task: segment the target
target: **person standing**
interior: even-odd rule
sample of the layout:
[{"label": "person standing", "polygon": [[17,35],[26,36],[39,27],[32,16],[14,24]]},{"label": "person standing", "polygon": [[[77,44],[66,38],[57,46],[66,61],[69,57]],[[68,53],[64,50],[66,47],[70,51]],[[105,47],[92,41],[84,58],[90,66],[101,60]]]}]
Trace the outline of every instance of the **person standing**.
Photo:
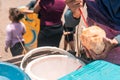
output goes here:
[{"label": "person standing", "polygon": [[26,31],[25,29],[25,25],[21,22],[19,21],[24,17],[24,13],[23,15],[17,8],[10,8],[9,11],[9,18],[11,21],[11,23],[7,25],[6,30],[6,34],[5,47],[5,51],[8,52],[8,49],[9,47],[12,54],[12,56],[16,56],[22,54],[23,50],[24,50],[23,45],[24,45],[24,41],[23,36]]},{"label": "person standing", "polygon": [[38,13],[39,16],[40,14],[40,21],[41,19],[40,24],[40,28],[41,28],[39,33],[38,36],[38,42],[37,46],[39,47],[44,46],[54,46],[59,47],[59,45],[63,32],[63,28],[61,18],[65,7],[65,3],[64,0],[38,0],[36,3],[35,7],[34,8],[34,12]]},{"label": "person standing", "polygon": [[[75,39],[74,35],[76,26],[77,26],[79,21],[80,21],[80,19],[76,20],[75,18],[72,22],[71,20],[73,17],[72,16],[70,17],[68,16],[73,14],[72,13],[70,9],[67,9],[64,14],[64,22],[65,20],[64,25],[64,50],[66,50],[69,43],[70,49],[69,51],[68,49],[69,52],[76,56],[75,45]],[[77,22],[76,23],[76,21],[77,21]]]}]

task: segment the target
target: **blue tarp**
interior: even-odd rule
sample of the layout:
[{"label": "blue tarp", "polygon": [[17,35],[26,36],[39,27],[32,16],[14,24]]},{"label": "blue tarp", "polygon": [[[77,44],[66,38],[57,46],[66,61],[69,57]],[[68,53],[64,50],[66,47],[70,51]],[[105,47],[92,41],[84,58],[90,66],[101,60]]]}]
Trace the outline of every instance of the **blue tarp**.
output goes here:
[{"label": "blue tarp", "polygon": [[59,79],[60,80],[120,80],[120,66],[113,64],[102,60],[98,60],[96,61],[95,61],[87,65],[86,65],[79,69]]}]

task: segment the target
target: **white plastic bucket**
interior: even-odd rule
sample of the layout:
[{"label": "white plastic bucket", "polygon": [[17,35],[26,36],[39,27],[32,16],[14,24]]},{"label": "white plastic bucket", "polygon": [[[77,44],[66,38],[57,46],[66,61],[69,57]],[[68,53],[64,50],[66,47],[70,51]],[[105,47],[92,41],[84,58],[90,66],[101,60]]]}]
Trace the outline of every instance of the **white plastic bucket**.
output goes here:
[{"label": "white plastic bucket", "polygon": [[[53,47],[39,47],[41,48],[37,48],[27,53],[23,59],[21,64],[21,68],[29,75],[32,80],[56,80],[61,77],[64,76],[69,73],[73,71],[74,71],[80,67],[81,67],[85,64],[83,62],[76,58],[74,56],[67,52],[59,48]],[[35,59],[30,60],[30,62],[28,62],[28,64],[26,64],[27,62],[24,61],[29,59],[27,58],[32,58],[29,56],[32,56],[32,54],[35,54],[39,52],[43,52],[41,51],[49,51],[51,52],[47,54],[46,52],[47,55],[44,54],[43,56],[43,54]],[[23,66],[25,62],[26,65],[27,66]]]}]

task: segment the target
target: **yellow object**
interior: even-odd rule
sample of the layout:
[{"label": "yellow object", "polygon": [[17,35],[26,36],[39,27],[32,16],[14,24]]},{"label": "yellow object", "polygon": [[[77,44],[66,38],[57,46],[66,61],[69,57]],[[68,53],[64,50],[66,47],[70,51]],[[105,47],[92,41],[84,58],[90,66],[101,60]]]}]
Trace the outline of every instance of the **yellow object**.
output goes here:
[{"label": "yellow object", "polygon": [[[40,28],[40,19],[38,19],[38,15],[35,13],[27,13],[29,14],[25,14],[25,16],[21,21],[25,24],[26,28],[26,32],[23,37],[25,40],[25,46],[28,48],[26,49],[30,49],[29,50],[37,47],[37,38]],[[22,10],[20,11],[24,10],[24,7],[18,9]]]}]

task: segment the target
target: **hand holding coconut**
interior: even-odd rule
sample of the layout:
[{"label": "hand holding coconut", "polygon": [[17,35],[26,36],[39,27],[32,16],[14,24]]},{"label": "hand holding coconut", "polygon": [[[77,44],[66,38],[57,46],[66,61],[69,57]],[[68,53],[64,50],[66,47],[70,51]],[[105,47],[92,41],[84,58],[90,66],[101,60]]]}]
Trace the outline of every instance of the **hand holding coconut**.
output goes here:
[{"label": "hand holding coconut", "polygon": [[107,53],[118,44],[117,40],[113,39],[112,41],[112,39],[108,39],[106,36],[106,34],[104,30],[97,26],[90,26],[92,27],[85,28],[82,33],[80,37],[81,42],[82,44],[85,48],[87,52],[88,54],[89,52],[89,56],[94,59],[102,59],[106,57],[106,53]]},{"label": "hand holding coconut", "polygon": [[99,53],[101,54],[96,54],[93,50],[89,50],[89,53],[93,59],[104,59],[105,58],[107,54],[105,54],[110,52],[108,51],[111,51],[118,43],[119,42],[115,39],[113,39],[103,38],[104,44],[105,44],[105,48],[104,48],[103,52]]}]

